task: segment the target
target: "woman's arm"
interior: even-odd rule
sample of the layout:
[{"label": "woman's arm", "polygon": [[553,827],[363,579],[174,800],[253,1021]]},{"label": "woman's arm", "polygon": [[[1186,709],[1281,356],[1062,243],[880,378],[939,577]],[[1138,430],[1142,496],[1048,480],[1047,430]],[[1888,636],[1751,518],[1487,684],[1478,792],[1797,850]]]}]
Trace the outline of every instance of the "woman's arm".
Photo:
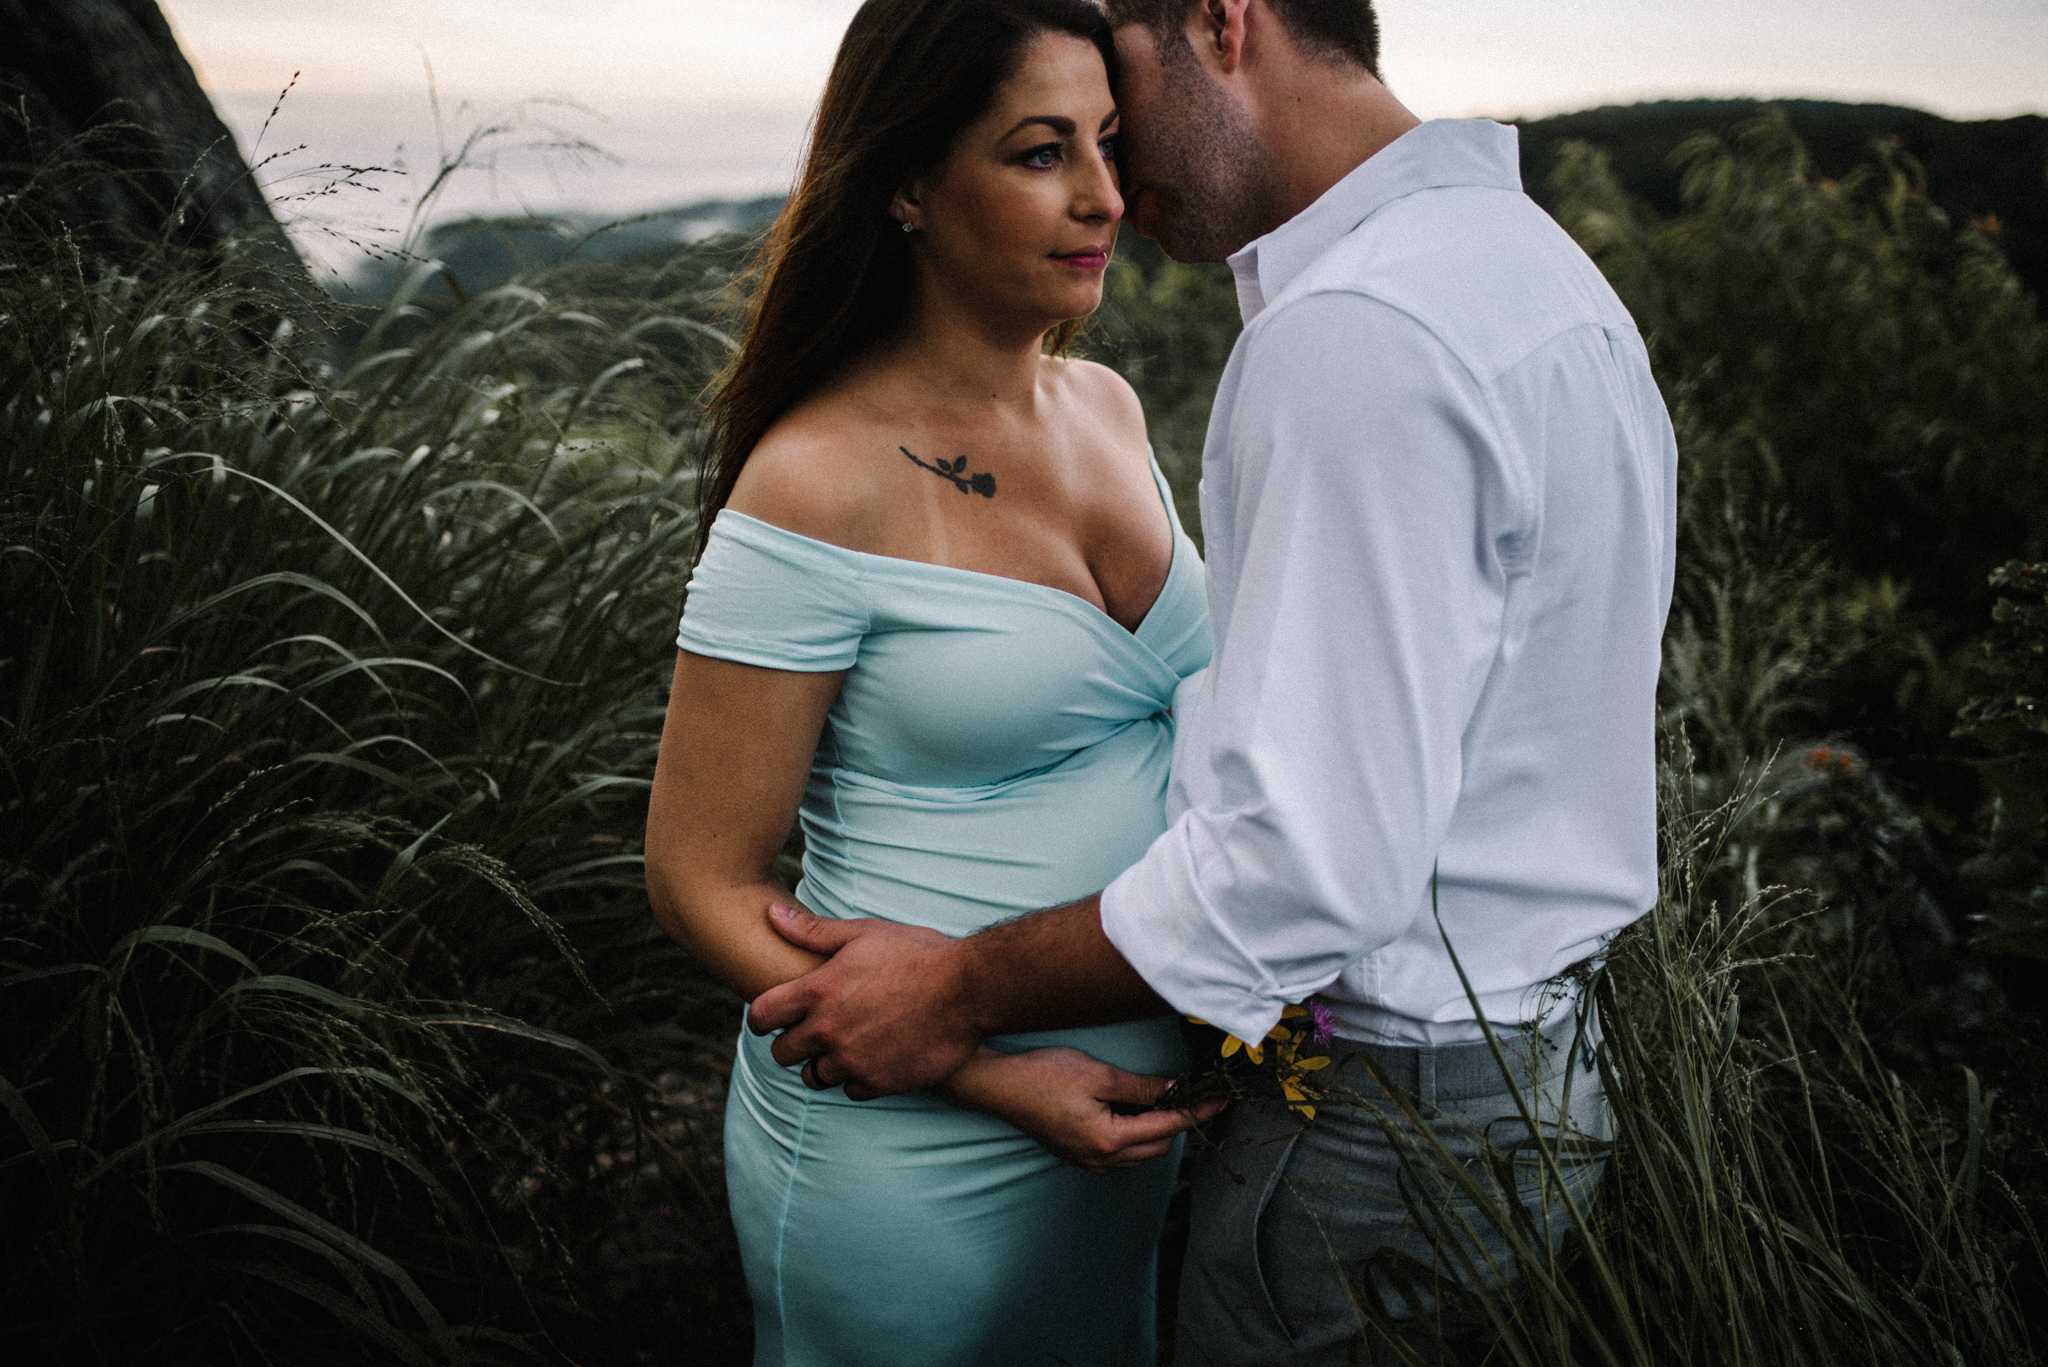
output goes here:
[{"label": "woman's arm", "polygon": [[772,878],[772,867],[793,823],[827,714],[838,693],[846,672],[803,673],[755,667],[679,651],[651,794],[646,842],[646,878],[652,910],[661,927],[747,1000],[818,965],[822,957],[787,943],[768,923],[768,907],[775,901],[793,902],[791,894]]}]

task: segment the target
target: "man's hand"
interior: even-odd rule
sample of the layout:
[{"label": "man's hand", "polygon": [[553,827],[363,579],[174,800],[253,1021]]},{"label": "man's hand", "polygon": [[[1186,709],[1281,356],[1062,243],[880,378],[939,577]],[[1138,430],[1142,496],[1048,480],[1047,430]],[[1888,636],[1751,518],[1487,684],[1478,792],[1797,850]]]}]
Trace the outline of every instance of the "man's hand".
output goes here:
[{"label": "man's hand", "polygon": [[804,1063],[803,1082],[817,1090],[843,1084],[850,1099],[861,1100],[933,1087],[949,1077],[975,1053],[988,1033],[978,1028],[967,1010],[961,942],[932,930],[883,921],[824,919],[800,908],[779,904],[771,908],[771,924],[789,942],[832,957],[817,969],[758,995],[748,1012],[749,1027],[759,1034],[783,1030],[770,1052],[785,1067]]},{"label": "man's hand", "polygon": [[784,1030],[771,1051],[784,1067],[805,1063],[804,1082],[817,1089],[844,1084],[848,1097],[859,1100],[932,1087],[954,1073],[990,1035],[1098,1025],[1170,1012],[1102,932],[1097,898],[1003,922],[958,940],[932,930],[876,920],[834,920],[778,903],[767,919],[785,941],[828,957],[826,964],[757,996],[748,1015],[756,1033]]},{"label": "man's hand", "polygon": [[1028,1134],[1061,1160],[1099,1174],[1134,1166],[1169,1152],[1176,1135],[1214,1117],[1226,1104],[1220,1099],[1204,1102],[1192,1112],[1146,1110],[1139,1114],[1118,1114],[1114,1107],[1149,1108],[1172,1083],[1169,1078],[1131,1074],[1070,1048],[1043,1048],[1009,1056],[985,1049],[938,1090],[951,1102],[1001,1118]]}]

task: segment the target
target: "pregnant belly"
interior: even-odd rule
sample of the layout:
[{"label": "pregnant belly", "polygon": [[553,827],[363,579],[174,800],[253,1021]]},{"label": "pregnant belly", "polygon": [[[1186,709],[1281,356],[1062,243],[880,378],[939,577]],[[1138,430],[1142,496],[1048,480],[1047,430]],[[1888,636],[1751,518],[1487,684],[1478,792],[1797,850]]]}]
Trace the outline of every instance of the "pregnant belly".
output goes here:
[{"label": "pregnant belly", "polygon": [[1171,728],[1163,719],[1136,723],[1048,768],[985,787],[920,787],[843,769],[816,770],[801,813],[806,847],[800,899],[819,914],[841,917],[877,917],[959,936],[1022,913],[1072,902],[1100,890],[1141,856],[1163,829],[1165,793],[1171,754]]}]

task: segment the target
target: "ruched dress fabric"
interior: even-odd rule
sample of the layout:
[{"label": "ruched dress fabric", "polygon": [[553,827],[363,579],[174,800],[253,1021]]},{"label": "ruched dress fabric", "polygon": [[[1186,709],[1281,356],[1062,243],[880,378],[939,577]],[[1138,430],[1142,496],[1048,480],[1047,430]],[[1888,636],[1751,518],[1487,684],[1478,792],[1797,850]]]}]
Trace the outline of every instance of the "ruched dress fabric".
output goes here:
[{"label": "ruched dress fabric", "polygon": [[[826,917],[879,917],[962,936],[991,923],[1093,894],[1140,857],[1163,829],[1175,688],[1211,654],[1202,568],[1153,467],[1175,543],[1166,585],[1135,633],[1061,589],[982,573],[850,551],[723,510],[691,583],[677,644],[689,652],[783,671],[849,671],[824,728],[799,815],[806,851],[798,900]],[[1011,1125],[919,1094],[852,1103],[839,1088],[813,1093],[742,1025],[724,1129],[728,1190],[755,1314],[758,1367],[1149,1367],[1154,1360],[1155,1246],[1177,1169],[1177,1152],[1104,1178],[1063,1164]],[[1063,1044],[1135,1073],[1174,1074],[1182,1065],[1177,1023],[1164,1018],[1107,1027],[1006,1037],[990,1042],[1006,1052]]]}]

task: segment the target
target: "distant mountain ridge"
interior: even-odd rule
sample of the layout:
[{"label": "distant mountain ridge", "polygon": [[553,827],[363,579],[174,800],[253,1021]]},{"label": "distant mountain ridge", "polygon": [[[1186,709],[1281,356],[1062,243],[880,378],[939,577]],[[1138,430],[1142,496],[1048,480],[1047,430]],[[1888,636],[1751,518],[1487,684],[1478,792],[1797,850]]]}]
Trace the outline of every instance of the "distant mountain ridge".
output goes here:
[{"label": "distant mountain ridge", "polygon": [[[1536,200],[1549,205],[1548,178],[1564,143],[1583,140],[1605,149],[1622,186],[1664,216],[1678,213],[1680,171],[1670,160],[1672,151],[1698,132],[1724,136],[1746,121],[1775,110],[1806,144],[1818,175],[1837,177],[1872,158],[1875,145],[1893,140],[1926,168],[1928,196],[1959,225],[1978,221],[1995,235],[2019,277],[2038,300],[2048,299],[2048,119],[2035,114],[2000,120],[1958,121],[1907,107],[1808,100],[1683,100],[1606,107],[1519,121],[1523,180]],[[571,262],[591,263],[660,254],[723,233],[756,233],[772,222],[784,198],[768,196],[744,200],[712,200],[613,222],[591,215],[567,214],[541,218],[459,220],[430,230],[419,254],[443,262],[465,290],[488,288],[520,274]],[[402,264],[388,259],[367,262],[345,284],[358,300],[384,297],[398,278]]]},{"label": "distant mountain ridge", "polygon": [[[462,218],[433,226],[413,255],[440,262],[465,291],[488,289],[517,276],[562,265],[652,256],[726,233],[753,234],[772,224],[786,197],[778,195],[742,200],[710,200],[621,219],[574,213],[512,218]],[[337,287],[357,299],[378,299],[388,295],[409,263],[389,256],[367,260]]]}]

